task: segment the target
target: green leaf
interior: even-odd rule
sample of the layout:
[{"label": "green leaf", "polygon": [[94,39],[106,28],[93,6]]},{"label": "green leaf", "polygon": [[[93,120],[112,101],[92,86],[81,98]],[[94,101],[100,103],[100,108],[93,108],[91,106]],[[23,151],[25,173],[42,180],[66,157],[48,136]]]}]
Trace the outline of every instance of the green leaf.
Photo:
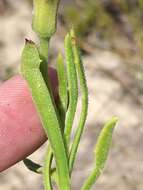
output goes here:
[{"label": "green leaf", "polygon": [[63,121],[65,118],[65,114],[67,110],[68,100],[68,96],[67,81],[66,69],[65,68],[63,57],[61,53],[59,53],[57,61],[57,69],[58,79],[59,95],[60,102],[59,105],[62,118],[63,116]]},{"label": "green leaf", "polygon": [[82,109],[80,114],[78,127],[77,127],[75,135],[71,149],[70,153],[70,157],[69,164],[70,172],[72,171],[76,155],[81,138],[84,128],[86,120],[88,108],[88,89],[87,87],[85,74],[82,59],[79,48],[78,47],[76,38],[75,34],[73,30],[72,29],[70,33],[72,44],[72,46],[74,58],[74,64],[75,64],[78,75],[80,85],[82,96]]},{"label": "green leaf", "polygon": [[106,123],[101,132],[99,137],[98,138],[97,143],[95,147],[95,161],[96,167],[100,169],[101,171],[104,167],[104,165],[107,158],[110,147],[112,140],[112,136],[113,130],[118,120],[118,118],[116,117],[114,117]]},{"label": "green leaf", "polygon": [[74,57],[72,47],[72,43],[70,34],[66,34],[68,35],[65,38],[65,49],[66,57],[67,75],[68,86],[69,96],[69,103],[66,115],[65,124],[65,135],[67,143],[67,145],[69,145],[70,137],[72,128],[75,115],[77,105],[78,95],[78,86],[77,77],[76,68],[74,62]]},{"label": "green leaf", "polygon": [[59,184],[61,189],[65,190],[69,190],[70,188],[69,175],[68,162],[68,158],[63,138],[60,127],[60,123],[57,116],[55,108],[52,101],[51,96],[49,89],[48,89],[40,71],[40,59],[38,50],[35,44],[28,41],[27,42],[23,51],[22,56],[22,72],[23,76],[27,82],[32,95],[33,100],[35,104],[36,108],[41,120],[44,129],[48,137],[53,153],[56,163],[59,180]]},{"label": "green leaf", "polygon": [[84,184],[82,188],[82,190],[87,190],[91,189],[92,186],[96,181],[100,175],[105,165],[105,163],[107,159],[108,155],[112,140],[112,135],[114,127],[115,127],[118,120],[118,118],[116,117],[114,117],[106,123],[101,132],[98,138],[97,143],[95,147],[95,164],[94,168],[92,172],[87,179]]}]

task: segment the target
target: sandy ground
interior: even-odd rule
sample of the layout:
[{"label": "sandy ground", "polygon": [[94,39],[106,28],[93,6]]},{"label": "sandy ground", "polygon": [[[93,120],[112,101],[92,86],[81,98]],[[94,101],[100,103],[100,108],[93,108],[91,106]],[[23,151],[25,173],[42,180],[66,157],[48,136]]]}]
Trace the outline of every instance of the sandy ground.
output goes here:
[{"label": "sandy ground", "polygon": [[[100,130],[107,119],[114,115],[118,116],[120,121],[114,133],[112,147],[106,167],[103,174],[93,188],[93,189],[104,190],[143,190],[143,184],[142,178],[143,174],[143,146],[142,148],[143,140],[143,123],[142,118],[143,114],[142,103],[143,97],[140,95],[136,96],[136,91],[131,91],[131,89],[137,89],[133,87],[134,82],[130,82],[131,78],[127,71],[124,61],[121,57],[108,51],[101,51],[96,49],[96,52],[84,57],[85,68],[89,90],[89,112],[84,135],[81,144],[73,176],[73,190],[79,190],[85,178],[92,169],[93,159],[93,148]],[[30,28],[31,12],[29,4],[24,1],[14,0],[9,1],[11,5],[4,7],[0,12],[0,80],[7,78],[7,69],[15,68],[14,69],[13,73],[18,72],[20,61],[20,56],[24,41],[24,36],[30,36],[34,39],[36,39],[34,34]],[[32,188],[35,190],[42,190],[43,188],[41,178],[40,176],[32,173],[25,168],[22,162],[21,162],[4,172],[0,174],[0,190],[31,190]],[[44,154],[44,145],[30,157],[38,162],[42,162]],[[53,40],[53,44],[51,48],[53,52],[57,52],[58,47],[60,49],[63,47],[61,39],[57,34]],[[79,104],[78,110],[80,110],[80,102]],[[0,3],[0,7],[2,8],[2,3]],[[77,121],[76,117],[75,126]]]}]

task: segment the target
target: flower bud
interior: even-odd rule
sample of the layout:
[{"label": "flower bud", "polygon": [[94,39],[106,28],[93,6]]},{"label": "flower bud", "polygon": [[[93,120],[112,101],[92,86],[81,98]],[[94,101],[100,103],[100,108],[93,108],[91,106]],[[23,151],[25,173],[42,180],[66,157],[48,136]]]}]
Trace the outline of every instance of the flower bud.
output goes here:
[{"label": "flower bud", "polygon": [[49,38],[55,33],[56,29],[57,15],[57,11],[59,3],[59,0],[33,0],[34,6],[33,24],[32,25],[34,31],[42,38]]}]

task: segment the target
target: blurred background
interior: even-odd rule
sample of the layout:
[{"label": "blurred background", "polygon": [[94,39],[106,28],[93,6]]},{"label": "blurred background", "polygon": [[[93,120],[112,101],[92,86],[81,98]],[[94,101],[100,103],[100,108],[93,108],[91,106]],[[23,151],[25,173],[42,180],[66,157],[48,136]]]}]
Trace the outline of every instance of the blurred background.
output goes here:
[{"label": "blurred background", "polygon": [[[89,90],[89,114],[87,119],[86,128],[81,144],[73,176],[73,189],[78,190],[86,177],[92,168],[93,160],[93,148],[100,130],[105,122],[113,115],[117,115],[120,121],[114,133],[112,147],[106,167],[103,174],[93,188],[100,190],[143,190],[143,182],[142,178],[143,174],[143,119],[143,64],[142,60],[143,56],[143,0],[78,0],[61,0],[61,3],[59,15],[58,30],[52,41],[50,55],[50,63],[54,66],[58,50],[63,51],[63,43],[64,37],[69,28],[74,27],[78,35],[84,62]],[[20,58],[21,53],[24,43],[24,38],[29,37],[37,42],[35,34],[31,31],[32,4],[32,0],[0,0],[0,84],[15,74],[19,72]],[[0,190],[32,190],[43,190],[41,177],[27,170],[21,162],[4,172],[0,174]],[[41,164],[44,156],[44,145],[30,157]],[[79,104],[78,111],[80,110],[80,102]],[[77,119],[75,119],[75,127],[76,125]]]}]

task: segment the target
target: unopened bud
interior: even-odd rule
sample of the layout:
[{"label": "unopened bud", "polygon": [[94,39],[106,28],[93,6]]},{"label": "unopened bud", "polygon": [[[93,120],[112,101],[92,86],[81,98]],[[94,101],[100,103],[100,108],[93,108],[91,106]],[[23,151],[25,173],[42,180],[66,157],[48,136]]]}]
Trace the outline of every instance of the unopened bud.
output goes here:
[{"label": "unopened bud", "polygon": [[50,38],[56,31],[57,15],[57,11],[59,3],[59,0],[33,0],[34,6],[33,25],[33,30],[42,38]]}]

